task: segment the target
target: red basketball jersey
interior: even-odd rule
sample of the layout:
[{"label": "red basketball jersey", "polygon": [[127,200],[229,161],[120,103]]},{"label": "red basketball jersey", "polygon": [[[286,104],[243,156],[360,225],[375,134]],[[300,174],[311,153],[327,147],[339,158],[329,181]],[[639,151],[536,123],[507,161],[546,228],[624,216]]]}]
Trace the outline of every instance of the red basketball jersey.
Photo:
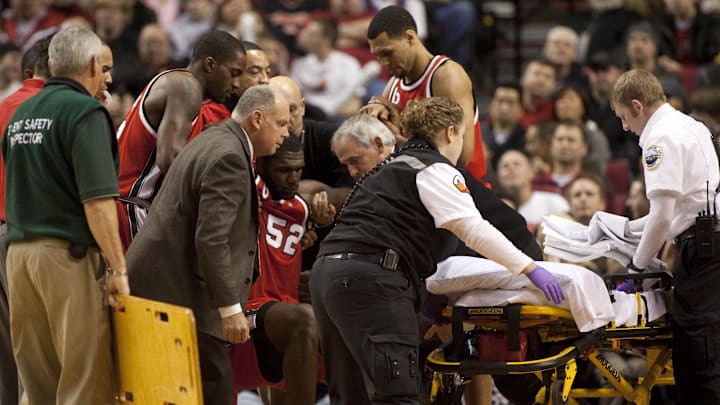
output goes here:
[{"label": "red basketball jersey", "polygon": [[[412,83],[408,84],[404,83],[402,79],[395,77],[391,78],[391,84],[388,95],[389,101],[397,106],[402,111],[410,100],[426,98],[432,97],[432,82],[435,72],[446,62],[451,59],[444,55],[435,55],[426,67],[424,72],[419,79]],[[479,108],[475,105],[474,115],[475,143],[473,154],[466,167],[477,179],[482,180],[486,173],[486,167],[484,155],[480,125]]]},{"label": "red basketball jersey", "polygon": [[[207,99],[202,103],[199,118],[203,125],[202,128],[203,130],[209,125],[220,122],[231,117],[231,113],[224,105],[211,100],[212,99]],[[196,134],[190,136],[189,140],[193,139],[198,135]]]},{"label": "red basketball jersey", "polygon": [[[153,84],[163,75],[173,72],[187,72],[187,69],[172,69],[158,74],[150,81],[140,95],[135,101],[125,120],[118,129],[118,142],[120,159],[119,178],[120,196],[138,198],[151,202],[160,187],[161,173],[156,164],[156,152],[157,132],[150,124],[144,112],[144,101]],[[202,131],[203,125],[198,115],[193,121],[189,140]]]},{"label": "red basketball jersey", "polygon": [[302,263],[301,240],[304,234],[309,212],[308,204],[297,194],[290,200],[273,200],[269,190],[259,175],[256,179],[257,190],[262,204],[259,222],[259,262],[261,270],[261,275],[251,289],[248,301],[246,305],[246,311],[262,307],[266,303],[272,301],[279,301],[291,303],[299,303],[297,291]]}]

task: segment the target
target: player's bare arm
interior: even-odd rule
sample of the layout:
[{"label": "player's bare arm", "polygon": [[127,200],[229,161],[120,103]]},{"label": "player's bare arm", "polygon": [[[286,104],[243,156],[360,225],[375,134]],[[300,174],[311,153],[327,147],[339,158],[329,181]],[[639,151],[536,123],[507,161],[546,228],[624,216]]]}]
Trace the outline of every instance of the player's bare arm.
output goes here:
[{"label": "player's bare arm", "polygon": [[304,179],[300,181],[298,191],[302,198],[309,202],[312,202],[314,195],[323,191],[327,192],[329,203],[339,208],[344,202],[351,189],[348,187],[331,187],[328,185],[319,181],[310,179]]},{"label": "player's bare arm", "polygon": [[475,136],[474,122],[475,104],[472,89],[472,84],[470,79],[465,71],[459,64],[454,61],[450,60],[438,69],[433,77],[432,84],[432,95],[446,97],[458,103],[464,109],[464,120],[466,128],[463,141],[463,147],[461,155],[458,161],[459,164],[467,164],[473,155]]},{"label": "player's bare arm", "polygon": [[369,100],[368,104],[361,109],[359,113],[365,113],[377,118],[387,126],[395,136],[397,144],[401,144],[407,141],[407,138],[402,135],[400,125],[400,111],[397,106],[391,103],[388,98],[392,80],[389,80],[385,87],[382,96],[374,96]]},{"label": "player's bare arm", "polygon": [[191,132],[192,123],[199,113],[202,101],[203,93],[200,83],[189,73],[183,72],[173,72],[164,76],[154,85],[152,90],[145,102],[145,108],[151,125],[157,129],[157,154],[156,161],[157,165],[162,172],[167,172],[174,158],[185,145]]}]

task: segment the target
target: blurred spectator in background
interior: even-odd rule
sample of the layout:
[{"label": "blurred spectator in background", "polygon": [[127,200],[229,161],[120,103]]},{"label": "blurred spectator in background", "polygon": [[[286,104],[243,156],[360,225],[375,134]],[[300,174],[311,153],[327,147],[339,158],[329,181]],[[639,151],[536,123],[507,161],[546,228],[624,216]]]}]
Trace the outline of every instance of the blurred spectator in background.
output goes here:
[{"label": "blurred spectator in background", "polygon": [[525,133],[525,144],[524,149],[529,155],[531,166],[535,177],[541,177],[549,175],[551,168],[551,161],[550,148],[552,140],[552,136],[556,125],[555,121],[541,121],[528,127]]},{"label": "blurred spectator in background", "polygon": [[257,12],[250,0],[223,0],[217,8],[215,29],[223,30],[228,32],[240,39],[252,42],[256,42],[258,35],[265,31],[263,19],[259,12]]},{"label": "blurred spectator in background", "polygon": [[95,0],[94,5],[95,31],[101,39],[110,46],[115,59],[114,74],[118,81],[122,83],[129,77],[134,75],[137,62],[137,47],[140,28],[132,25],[133,12],[131,0]]},{"label": "blurred spectator in background", "polygon": [[597,52],[604,51],[609,51],[624,41],[626,29],[641,17],[633,11],[629,10],[624,7],[624,0],[590,0],[589,2],[593,12],[591,20],[580,37],[578,57],[579,61],[590,61]]},{"label": "blurred spectator in background", "polygon": [[362,0],[330,0],[330,12],[338,20],[338,34],[337,47],[342,50],[351,49],[362,49],[366,50],[366,57],[363,61],[370,60],[372,56],[369,51],[367,40],[367,29],[372,18],[375,14],[375,10],[368,7],[366,1]]},{"label": "blurred spectator in background", "polygon": [[475,29],[477,15],[474,3],[466,0],[426,0],[427,14],[429,18],[429,33],[428,38],[430,51],[435,54],[444,54],[461,64],[468,72],[471,67],[472,57],[470,53],[472,40]]},{"label": "blurred spectator in background", "polygon": [[576,177],[582,173],[584,168],[584,162],[588,153],[587,136],[582,125],[573,121],[565,120],[556,125],[552,137],[550,150],[551,158],[551,172],[549,176],[535,177],[533,180],[533,189],[537,190],[552,191],[565,191],[567,187],[573,180]]},{"label": "blurred spectator in background", "polygon": [[551,97],[556,85],[557,79],[557,72],[554,64],[546,59],[534,59],[529,62],[526,67],[522,76],[520,84],[522,89],[523,112],[520,119],[520,124],[525,128],[539,121],[550,119],[552,118],[553,108]]},{"label": "blurred spectator in background", "polygon": [[169,35],[160,24],[152,23],[144,26],[140,33],[137,45],[138,57],[135,66],[130,70],[123,70],[119,71],[115,74],[115,78],[120,82],[124,83],[126,87],[131,93],[136,94],[140,93],[147,83],[159,72],[172,68],[186,66],[189,61],[176,61],[171,59],[171,47]]},{"label": "blurred spectator in background", "polygon": [[329,11],[328,0],[296,0],[292,1],[276,0],[263,0],[258,2],[259,12],[264,16],[266,28],[287,47],[291,54],[295,55],[300,53],[296,45],[297,37],[300,31],[312,18],[312,13]]},{"label": "blurred spectator in background", "polygon": [[641,69],[652,73],[659,79],[664,77],[668,80],[673,80],[677,81],[673,72],[668,71],[659,61],[661,53],[665,55],[672,55],[675,51],[667,49],[661,52],[661,39],[659,34],[657,28],[647,21],[641,21],[634,24],[627,29],[626,44],[626,49],[628,61],[628,67],[631,69]]},{"label": "blurred spectator in background", "polygon": [[[90,24],[92,24],[93,18],[92,12],[86,7],[89,5],[89,1],[77,0],[49,0],[49,10],[60,13],[64,18],[64,22],[72,18],[76,18],[85,20]],[[78,25],[82,27],[88,27],[85,25]]]},{"label": "blurred spectator in background", "polygon": [[486,161],[491,163],[493,169],[497,168],[498,161],[505,151],[512,149],[523,149],[525,145],[525,130],[519,123],[519,119],[522,112],[521,89],[516,83],[501,83],[496,86],[493,92],[489,107],[489,118],[481,123],[481,129],[482,137],[488,157]]},{"label": "blurred spectator in background", "polygon": [[8,96],[18,90],[22,85],[22,71],[21,66],[22,54],[19,47],[10,43],[3,44],[0,44],[0,102]]},{"label": "blurred spectator in background", "polygon": [[594,55],[590,61],[588,70],[594,102],[594,106],[590,112],[590,117],[605,135],[608,141],[613,159],[623,159],[627,160],[635,175],[639,174],[639,167],[637,163],[640,155],[640,149],[637,144],[637,137],[633,134],[624,130],[621,122],[617,118],[610,105],[609,99],[614,85],[617,80],[626,70],[625,60],[626,60],[625,52],[618,47],[610,52],[601,51]]},{"label": "blurred spectator in background", "polygon": [[691,115],[705,124],[713,134],[720,135],[720,87],[716,86],[700,89],[694,93],[691,99]]},{"label": "blurred spectator in background", "polygon": [[665,0],[667,13],[660,23],[672,33],[675,52],[674,60],[666,59],[660,61],[665,69],[674,73],[680,73],[684,65],[701,65],[711,62],[720,51],[720,21],[717,16],[709,15],[700,10],[696,0]]},{"label": "blurred spectator in background", "polygon": [[580,87],[573,85],[565,85],[558,89],[553,96],[554,104],[554,118],[558,121],[571,121],[583,126],[587,137],[589,151],[587,157],[588,163],[596,167],[599,173],[605,173],[605,169],[608,161],[611,157],[611,154],[607,138],[594,121],[589,118],[589,102],[586,94]]},{"label": "blurred spectator in background", "polygon": [[659,78],[662,87],[668,103],[679,111],[686,112],[689,106],[688,103],[685,89],[679,81],[672,77],[663,76]]},{"label": "blurred spectator in background", "polygon": [[589,83],[587,77],[581,73],[581,66],[577,61],[578,34],[572,29],[565,26],[555,26],[548,32],[543,49],[543,56],[557,66],[557,80],[558,84],[573,84],[583,89],[584,91],[589,92]]},{"label": "blurred spectator in background", "polygon": [[212,26],[213,8],[213,4],[212,0],[184,0],[183,7],[183,11],[168,29],[168,33],[170,37],[173,49],[172,57],[177,60],[189,60],[191,51],[197,39],[204,33],[210,30]]},{"label": "blurred spectator in background", "polygon": [[558,193],[545,191],[533,191],[532,186],[533,173],[528,155],[518,150],[509,149],[499,157],[497,168],[498,181],[501,189],[513,202],[517,210],[525,219],[530,232],[534,232],[542,221],[543,216],[556,213],[567,213],[569,209],[568,203],[562,195]]},{"label": "blurred spectator in background", "polygon": [[269,60],[271,71],[276,75],[289,75],[290,71],[290,56],[288,50],[282,42],[281,42],[271,34],[266,32],[258,36],[257,43],[265,52]]},{"label": "blurred spectator in background", "polygon": [[181,0],[142,0],[147,7],[154,11],[157,18],[157,22],[166,29],[169,29],[175,22],[180,12],[181,4]]},{"label": "blurred spectator in background", "polygon": [[632,180],[629,190],[625,205],[628,211],[630,219],[637,219],[646,216],[649,212],[649,201],[646,196],[645,191],[644,180],[640,178]]},{"label": "blurred spectator in background", "polygon": [[38,41],[51,34],[57,31],[66,16],[54,8],[49,8],[46,1],[42,0],[10,0],[10,7],[3,11],[3,29],[8,41],[16,45],[26,51]]},{"label": "blurred spectator in background", "polygon": [[720,86],[720,55],[717,55],[713,63],[704,66],[700,69],[699,74],[696,85],[696,88],[701,88],[709,86]]},{"label": "blurred spectator in background", "polygon": [[131,93],[122,89],[121,91],[112,92],[110,101],[106,106],[107,109],[113,122],[115,132],[116,132],[130,110],[135,99],[135,96]]},{"label": "blurred spectator in background", "polygon": [[569,204],[571,217],[576,221],[584,225],[588,225],[592,217],[596,212],[605,210],[606,203],[605,200],[605,187],[600,177],[585,173],[576,176],[567,188],[567,200]]},{"label": "blurred spectator in background", "polygon": [[215,2],[215,16],[214,29],[229,32],[234,29],[242,13],[252,11],[252,4],[250,0],[223,0],[219,2]]},{"label": "blurred spectator in background", "polygon": [[308,23],[298,36],[298,47],[306,52],[306,56],[296,58],[291,64],[291,75],[302,87],[306,102],[321,108],[326,115],[337,118],[351,115],[358,111],[362,105],[361,98],[364,92],[364,87],[353,89],[354,81],[361,73],[361,66],[355,58],[335,49],[337,37],[337,24],[332,18],[318,18]]}]

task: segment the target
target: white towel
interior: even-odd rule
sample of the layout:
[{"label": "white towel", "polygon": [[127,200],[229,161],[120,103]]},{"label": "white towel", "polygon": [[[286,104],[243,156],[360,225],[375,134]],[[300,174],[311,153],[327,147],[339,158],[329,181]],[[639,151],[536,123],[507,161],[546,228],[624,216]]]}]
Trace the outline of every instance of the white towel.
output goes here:
[{"label": "white towel", "polygon": [[[625,267],[632,258],[640,241],[641,233],[630,231],[628,218],[610,213],[599,211],[594,214],[587,227],[572,220],[554,215],[543,217],[542,231],[545,236],[544,252],[570,262],[578,262],[589,261],[601,257],[608,257],[618,261]],[[652,271],[661,271],[665,270],[665,264],[655,257],[647,267]]]},{"label": "white towel", "polygon": [[[455,305],[466,306],[493,306],[511,303],[522,303],[540,305],[554,305],[544,297],[544,293],[535,287],[525,275],[514,276],[501,265],[490,260],[464,256],[453,256],[438,264],[438,270],[434,275],[426,279],[427,288],[431,293],[448,295]],[[580,266],[565,263],[537,262],[556,276],[566,298],[558,307],[571,311],[580,332],[586,332],[600,327],[614,319],[614,311],[603,280],[596,274]]]}]

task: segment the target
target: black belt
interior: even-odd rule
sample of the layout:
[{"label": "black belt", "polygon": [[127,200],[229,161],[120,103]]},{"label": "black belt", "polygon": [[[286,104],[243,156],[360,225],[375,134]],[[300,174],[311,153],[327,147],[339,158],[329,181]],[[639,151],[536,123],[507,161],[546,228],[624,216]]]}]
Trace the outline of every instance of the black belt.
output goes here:
[{"label": "black belt", "polygon": [[695,227],[696,226],[692,225],[684,231],[679,234],[675,239],[677,245],[689,239],[693,239],[696,237],[695,234]]},{"label": "black belt", "polygon": [[384,253],[370,254],[347,252],[337,253],[325,255],[321,258],[324,260],[356,260],[363,261],[379,265],[385,269],[393,271],[397,270],[399,266],[399,254],[391,249],[387,249]]},{"label": "black belt", "polygon": [[[688,240],[696,238],[695,225],[692,225],[684,231],[678,235],[675,239],[677,245]],[[716,226],[713,232],[714,238],[720,233],[720,228]]]}]

